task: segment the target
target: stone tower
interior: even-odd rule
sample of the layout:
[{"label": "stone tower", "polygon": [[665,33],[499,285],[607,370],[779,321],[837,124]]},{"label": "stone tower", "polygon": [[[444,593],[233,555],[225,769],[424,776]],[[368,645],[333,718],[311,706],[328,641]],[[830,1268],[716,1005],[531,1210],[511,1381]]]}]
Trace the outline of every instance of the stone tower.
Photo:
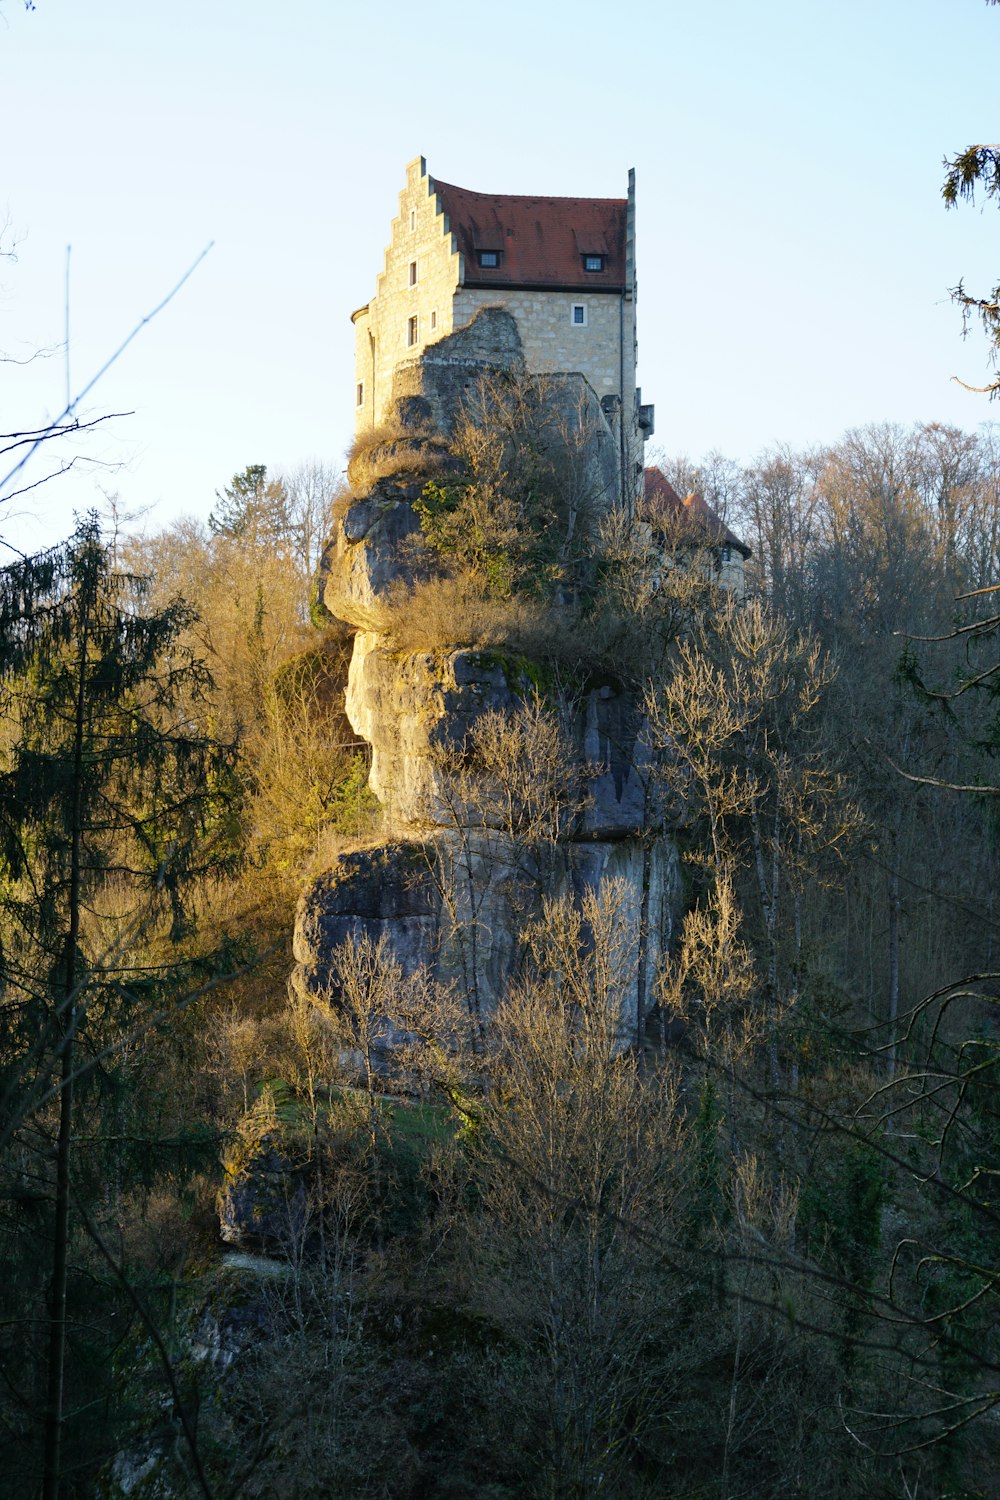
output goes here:
[{"label": "stone tower", "polygon": [[381,425],[392,407],[394,378],[411,362],[432,357],[431,346],[469,324],[482,307],[502,305],[515,318],[528,371],[537,374],[578,374],[590,385],[615,436],[619,457],[619,494],[630,508],[643,490],[643,443],[653,432],[653,407],[642,405],[636,381],[635,178],[630,170],[626,199],[593,199],[482,194],[435,180],[420,157],[411,162],[373,299],[353,313],[356,340],[355,431]]}]

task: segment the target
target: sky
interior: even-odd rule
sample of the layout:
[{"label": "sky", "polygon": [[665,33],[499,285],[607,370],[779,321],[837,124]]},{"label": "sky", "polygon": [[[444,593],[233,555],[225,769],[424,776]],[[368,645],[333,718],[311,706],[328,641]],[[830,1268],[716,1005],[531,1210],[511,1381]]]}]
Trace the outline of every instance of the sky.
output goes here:
[{"label": "sky", "polygon": [[[433,176],[483,192],[624,197],[629,166],[636,167],[639,381],[656,410],[656,447],[696,458],[714,449],[744,461],[776,443],[810,447],[867,422],[945,421],[970,430],[1000,412],[950,379],[986,383],[986,346],[978,334],[964,342],[949,287],[986,291],[998,281],[998,208],[944,210],[942,158],[996,136],[1000,13],[978,0],[756,0],[636,0],[628,8],[589,0],[505,0],[505,4],[230,0],[165,4],[144,0],[0,0],[0,252],[0,400],[0,433],[43,426],[82,388],[211,244],[211,249],[169,303],[145,325],[80,405],[84,417],[114,416],[77,441],[75,470],[0,506],[0,536],[28,551],[56,542],[109,493],[153,531],[188,513],[205,520],[218,490],[251,462],[278,471],[316,460],[342,469],[353,422],[353,309],[371,297],[408,160],[423,153]],[[43,479],[52,461],[43,449],[5,491]]]}]

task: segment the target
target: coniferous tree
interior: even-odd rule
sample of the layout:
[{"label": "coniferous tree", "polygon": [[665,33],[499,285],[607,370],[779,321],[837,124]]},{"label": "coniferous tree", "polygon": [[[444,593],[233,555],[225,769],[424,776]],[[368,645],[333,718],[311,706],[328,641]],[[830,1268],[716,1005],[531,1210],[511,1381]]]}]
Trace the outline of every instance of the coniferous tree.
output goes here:
[{"label": "coniferous tree", "polygon": [[286,487],[282,479],[268,481],[266,465],[254,464],[234,476],[222,493],[216,492],[217,506],[209,515],[209,528],[213,535],[244,541],[253,546],[289,546],[294,530]]},{"label": "coniferous tree", "polygon": [[[53,1196],[49,1246],[43,1496],[55,1500],[62,1490],[69,1259],[80,1079],[90,1077],[122,1032],[141,1025],[121,954],[143,932],[169,921],[174,937],[183,930],[183,880],[216,858],[210,831],[225,789],[228,757],[198,726],[198,706],[210,681],[202,666],[177,641],[191,614],[179,599],[155,614],[143,614],[144,580],[115,572],[92,515],[64,545],[0,571],[0,695],[4,728],[0,764],[0,1145],[23,1160],[27,1150],[43,1156],[32,1173]],[[107,937],[110,896],[125,891],[129,899],[131,930]]]}]

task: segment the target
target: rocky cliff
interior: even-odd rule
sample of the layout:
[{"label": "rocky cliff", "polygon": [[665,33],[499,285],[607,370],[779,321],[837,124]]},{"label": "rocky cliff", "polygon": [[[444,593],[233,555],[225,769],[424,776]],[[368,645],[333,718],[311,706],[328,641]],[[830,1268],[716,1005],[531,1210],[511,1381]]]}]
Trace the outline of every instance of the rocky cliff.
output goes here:
[{"label": "rocky cliff", "polygon": [[[638,705],[612,676],[577,671],[572,681],[556,681],[545,665],[496,640],[486,647],[469,638],[468,623],[456,617],[431,650],[401,650],[390,626],[408,595],[443,567],[422,541],[420,502],[427,478],[451,473],[450,436],[473,400],[483,411],[483,379],[524,379],[516,326],[504,310],[490,308],[397,373],[393,421],[349,467],[352,495],[339,509],[321,566],[322,599],[330,613],[356,630],[346,703],[349,722],[371,750],[370,784],[382,807],[386,842],[344,855],[302,895],[296,920],[294,985],[303,993],[327,992],[331,952],[348,937],[385,935],[407,972],[424,965],[463,984],[470,1003],[487,1012],[523,957],[519,929],[545,896],[575,895],[614,876],[625,884],[627,917],[648,935],[642,952],[648,990],[659,954],[672,935],[679,894],[678,858],[670,838],[648,834],[646,756]],[[598,399],[582,377],[568,375],[549,388],[550,424],[571,435],[578,465],[574,492],[586,495],[590,525],[614,499],[618,446]],[[635,1035],[636,974],[623,984],[623,1036]]]}]

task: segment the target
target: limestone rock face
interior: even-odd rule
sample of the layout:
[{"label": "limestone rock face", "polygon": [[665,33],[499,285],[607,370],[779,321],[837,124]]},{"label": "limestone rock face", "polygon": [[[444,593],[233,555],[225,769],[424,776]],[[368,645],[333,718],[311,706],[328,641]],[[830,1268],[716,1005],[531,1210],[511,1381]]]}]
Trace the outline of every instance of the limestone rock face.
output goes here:
[{"label": "limestone rock face", "polygon": [[[644,924],[647,997],[659,957],[674,936],[682,892],[677,851],[670,838],[649,836],[648,757],[639,707],[620,686],[596,682],[559,710],[571,782],[580,788],[555,842],[541,849],[518,844],[487,784],[470,792],[470,752],[476,724],[487,711],[512,716],[544,689],[544,671],[512,650],[447,647],[432,651],[398,651],[385,633],[387,597],[426,574],[432,563],[420,546],[418,512],[422,480],[409,471],[424,451],[431,473],[448,472],[441,439],[452,434],[463,403],[482,380],[524,368],[516,322],[501,308],[483,308],[469,324],[395,370],[393,420],[351,467],[354,496],[341,507],[320,568],[324,601],[330,612],[356,629],[346,700],[346,714],[355,733],[371,747],[370,786],[382,805],[393,842],[344,855],[304,893],[298,906],[292,983],[303,996],[329,997],[331,958],[338,945],[361,936],[386,937],[406,974],[421,968],[461,984],[479,1009],[492,1007],[521,959],[523,922],[547,897],[573,896],[616,878],[626,892],[625,918],[637,932]],[[581,375],[551,376],[547,409],[579,461],[574,473],[592,511],[613,505],[620,489],[620,446],[600,400]],[[634,1037],[638,979],[634,971],[622,985],[622,1033]]]},{"label": "limestone rock face", "polygon": [[[467,326],[429,346],[419,357],[396,368],[388,429],[372,446],[353,458],[347,470],[353,497],[339,507],[319,568],[320,596],[332,616],[363,631],[385,628],[384,602],[395,586],[426,575],[433,564],[419,544],[420,520],[414,506],[428,477],[446,475],[452,467],[447,442],[465,402],[478,400],[484,382],[524,370],[516,321],[501,307],[483,307]],[[552,434],[574,458],[574,486],[598,510],[610,508],[619,494],[621,459],[618,441],[597,395],[581,374],[544,377],[547,420]]]},{"label": "limestone rock face", "polygon": [[[497,650],[458,649],[434,653],[397,653],[375,632],[361,632],[355,639],[345,709],[353,730],[372,746],[370,786],[387,810],[390,824],[416,830],[453,825],[457,798],[448,767],[458,762],[476,720],[487,710],[509,714],[534,693],[529,663]],[[640,831],[645,819],[647,751],[641,739],[642,719],[626,695],[607,685],[589,691],[569,727],[585,776],[586,790],[578,837],[613,838]]]},{"label": "limestone rock face", "polygon": [[[566,895],[579,899],[586,888],[597,889],[608,879],[621,881],[627,893],[621,917],[636,934],[640,927],[644,886],[647,891],[646,995],[651,994],[657,963],[674,938],[681,894],[680,860],[672,840],[664,837],[646,845],[636,837],[565,842],[551,867],[542,872],[521,850],[515,853],[493,829],[459,830],[452,828],[422,842],[392,845],[347,855],[309,887],[300,899],[295,926],[293,986],[303,997],[330,999],[329,974],[333,950],[347,939],[387,937],[391,951],[408,974],[422,968],[439,979],[458,982],[483,1013],[490,1012],[516,967],[521,944],[520,924],[524,912],[536,909],[539,889],[554,899]],[[634,1035],[638,982],[638,970],[622,978],[622,1039]],[[392,1017],[387,1017],[387,1037],[393,1034]]]},{"label": "limestone rock face", "polygon": [[397,582],[411,583],[429,565],[416,545],[421,526],[414,505],[429,474],[447,471],[446,438],[451,434],[463,400],[487,374],[522,369],[523,357],[515,319],[501,308],[484,308],[466,327],[430,346],[422,355],[398,368],[394,374],[389,433],[363,454],[354,456],[347,471],[354,497],[335,514],[333,531],[324,551],[319,570],[320,596],[332,616],[362,630],[380,630],[386,622],[380,605]]},{"label": "limestone rock face", "polygon": [[305,1179],[301,1170],[297,1171],[284,1148],[278,1134],[264,1140],[260,1149],[248,1162],[240,1173],[228,1180],[219,1198],[220,1235],[228,1244],[282,1251],[300,1239],[307,1216]]},{"label": "limestone rock face", "polygon": [[419,496],[420,486],[379,481],[365,497],[354,501],[337,516],[334,531],[325,549],[319,569],[323,602],[334,617],[361,630],[377,630],[385,626],[384,601],[396,583],[411,583],[420,572],[419,557],[410,544],[420,535],[420,522],[411,502]]},{"label": "limestone rock face", "polygon": [[488,708],[509,713],[520,700],[497,653],[461,648],[439,653],[396,653],[376,633],[364,632],[356,637],[348,681],[346,711],[353,730],[372,746],[370,786],[386,809],[390,825],[414,829],[449,825],[454,816],[454,798],[447,788],[448,763],[460,757],[473,722]]},{"label": "limestone rock face", "polygon": [[429,874],[434,853],[419,842],[390,844],[342,855],[334,867],[309,885],[298,904],[292,952],[296,962],[291,981],[301,995],[317,997],[327,994],[331,954],[342,942],[367,934],[376,943],[384,933],[407,975],[435,962],[440,921],[439,901]]},{"label": "limestone rock face", "polygon": [[[519,945],[516,914],[532,906],[532,889],[539,886],[539,872],[521,850],[515,855],[495,829],[457,831],[452,828],[425,840],[381,846],[344,855],[331,870],[319,877],[300,897],[295,924],[293,986],[303,997],[329,999],[329,975],[333,951],[345,941],[366,936],[376,943],[384,936],[407,975],[422,969],[443,979],[462,978],[462,944],[476,928],[474,981],[479,997],[491,1006],[511,972]],[[548,895],[576,894],[609,878],[623,879],[632,895],[623,915],[637,925],[643,881],[643,850],[637,840],[567,842],[543,881]],[[661,840],[648,851],[649,925],[669,940],[680,883],[676,852],[670,840]],[[649,947],[649,980],[663,945],[659,939]],[[628,989],[626,1010],[634,1007],[635,984]]]}]

